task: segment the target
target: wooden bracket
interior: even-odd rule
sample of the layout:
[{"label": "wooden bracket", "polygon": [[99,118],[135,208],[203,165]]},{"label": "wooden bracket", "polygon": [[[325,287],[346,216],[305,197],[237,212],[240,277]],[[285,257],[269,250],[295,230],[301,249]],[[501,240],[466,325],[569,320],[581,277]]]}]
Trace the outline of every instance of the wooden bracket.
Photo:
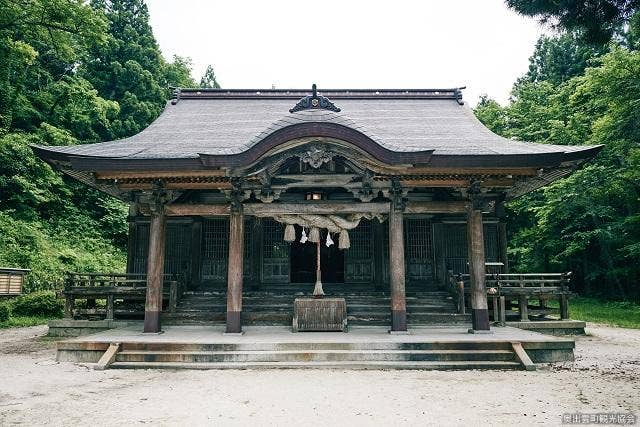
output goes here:
[{"label": "wooden bracket", "polygon": [[511,342],[512,347],[515,354],[517,358],[523,366],[527,371],[535,371],[536,367],[522,346],[521,342]]},{"label": "wooden bracket", "polygon": [[104,370],[108,368],[115,360],[116,356],[120,349],[120,343],[110,343],[108,348],[98,362],[94,367],[95,370]]}]

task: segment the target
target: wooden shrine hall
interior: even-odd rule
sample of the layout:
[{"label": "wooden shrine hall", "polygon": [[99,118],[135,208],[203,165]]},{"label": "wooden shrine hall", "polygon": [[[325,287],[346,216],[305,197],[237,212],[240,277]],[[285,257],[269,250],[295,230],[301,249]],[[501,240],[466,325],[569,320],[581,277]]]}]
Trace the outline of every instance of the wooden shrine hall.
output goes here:
[{"label": "wooden shrine hall", "polygon": [[293,288],[322,295],[322,283],[333,283],[334,295],[355,285],[385,291],[390,295],[391,331],[407,331],[406,289],[432,289],[444,285],[448,272],[469,273],[472,330],[489,330],[485,267],[487,261],[508,269],[503,203],[565,176],[596,155],[600,147],[547,145],[509,140],[496,135],[483,126],[462,99],[461,88],[445,89],[316,90],[315,84],[312,90],[274,90],[179,89],[158,119],[140,133],[122,140],[75,146],[33,146],[38,156],[66,174],[130,204],[130,229],[127,272],[146,274],[145,332],[160,332],[164,273],[183,274],[190,290],[226,289],[226,332],[242,332],[243,289]]}]

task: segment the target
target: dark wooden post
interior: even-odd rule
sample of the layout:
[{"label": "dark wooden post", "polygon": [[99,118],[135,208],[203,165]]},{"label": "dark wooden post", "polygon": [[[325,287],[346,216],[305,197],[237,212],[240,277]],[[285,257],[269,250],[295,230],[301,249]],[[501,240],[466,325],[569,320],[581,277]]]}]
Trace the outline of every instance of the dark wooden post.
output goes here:
[{"label": "dark wooden post", "polygon": [[372,220],[374,239],[374,283],[375,289],[381,291],[383,288],[384,276],[384,255],[383,251],[384,247],[384,228],[382,223],[377,220]]},{"label": "dark wooden post", "polygon": [[509,273],[509,267],[507,250],[508,248],[507,233],[505,219],[506,215],[504,205],[504,201],[500,201],[496,203],[495,211],[496,215],[499,219],[497,226],[497,234],[499,258],[503,265],[501,273]]},{"label": "dark wooden post", "polygon": [[128,237],[127,256],[127,260],[126,273],[133,273],[134,266],[135,252],[137,242],[136,241],[136,229],[137,231],[136,217],[138,213],[138,205],[135,203],[131,203],[129,207],[128,222]]},{"label": "dark wooden post", "polygon": [[484,243],[481,201],[474,198],[478,196],[472,196],[473,200],[471,201],[467,216],[467,222],[468,252],[471,294],[472,331],[487,331],[490,329],[489,324],[489,317],[485,281],[486,276],[485,269],[485,262]]},{"label": "dark wooden post", "polygon": [[243,269],[244,223],[244,218],[241,205],[237,203],[233,203],[229,221],[230,230],[229,235],[228,278],[227,302],[226,325],[226,333],[237,334],[242,333],[241,317],[242,305]]},{"label": "dark wooden post", "polygon": [[253,247],[249,249],[252,251],[251,259],[253,264],[252,265],[253,274],[252,276],[253,288],[258,291],[262,286],[261,276],[262,264],[263,227],[262,219],[254,216],[253,225],[253,232],[254,234],[252,239]]},{"label": "dark wooden post", "polygon": [[149,245],[147,265],[147,282],[145,307],[144,328],[144,333],[157,333],[161,331],[160,315],[162,310],[163,284],[166,232],[166,217],[163,204],[157,201],[151,204],[149,239]]},{"label": "dark wooden post", "polygon": [[405,281],[404,235],[403,226],[403,209],[401,195],[396,194],[392,203],[389,216],[389,266],[391,301],[391,313],[392,319],[391,332],[407,331],[406,308]]},{"label": "dark wooden post", "polygon": [[189,288],[194,289],[198,288],[201,283],[201,266],[202,252],[201,248],[202,242],[202,217],[197,217],[193,219],[191,234],[191,275]]}]

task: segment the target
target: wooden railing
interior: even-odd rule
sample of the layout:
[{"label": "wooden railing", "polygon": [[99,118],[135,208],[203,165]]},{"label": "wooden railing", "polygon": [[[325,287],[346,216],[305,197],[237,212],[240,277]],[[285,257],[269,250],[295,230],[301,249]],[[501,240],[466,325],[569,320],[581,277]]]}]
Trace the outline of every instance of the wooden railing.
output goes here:
[{"label": "wooden railing", "polygon": [[[569,287],[571,272],[566,273],[542,273],[486,274],[485,283],[488,298],[492,301],[494,321],[502,323],[506,321],[507,310],[511,309],[512,301],[517,300],[521,322],[529,320],[529,299],[533,297],[539,301],[540,307],[534,310],[538,314],[546,314],[552,312],[547,303],[549,299],[557,299],[559,303],[559,318],[564,320],[569,318],[568,299],[571,293]],[[466,295],[470,294],[469,279],[469,274],[454,274],[449,270],[448,287],[457,300],[459,314],[465,312]]]},{"label": "wooden railing", "polygon": [[[65,299],[65,318],[73,318],[79,314],[92,315],[97,315],[102,312],[107,320],[113,320],[116,313],[115,306],[116,300],[129,304],[146,300],[146,274],[128,273],[99,273],[67,272],[62,293]],[[177,274],[164,274],[163,298],[170,313],[174,312],[184,289],[184,280]],[[121,314],[140,315],[142,310],[120,310]],[[86,300],[86,305],[84,309],[76,308],[76,300]],[[97,300],[105,300],[104,310],[99,309],[96,304]]]}]

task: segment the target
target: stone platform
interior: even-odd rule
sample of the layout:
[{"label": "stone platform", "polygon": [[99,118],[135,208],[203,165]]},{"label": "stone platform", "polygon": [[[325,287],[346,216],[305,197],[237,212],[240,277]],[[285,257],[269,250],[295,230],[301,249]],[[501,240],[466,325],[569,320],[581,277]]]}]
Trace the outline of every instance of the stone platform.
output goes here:
[{"label": "stone platform", "polygon": [[352,327],[349,333],[334,332],[314,333],[292,333],[289,328],[266,326],[245,327],[243,336],[223,335],[224,326],[166,326],[162,334],[142,334],[140,326],[136,325],[58,342],[57,361],[101,363],[102,367],[121,368],[218,369],[307,368],[366,369],[536,369],[533,363],[552,362],[573,360],[574,341],[570,338],[555,337],[510,327],[495,327],[490,334],[469,334],[465,327],[449,326],[410,329],[409,335],[390,335],[385,327]]}]

